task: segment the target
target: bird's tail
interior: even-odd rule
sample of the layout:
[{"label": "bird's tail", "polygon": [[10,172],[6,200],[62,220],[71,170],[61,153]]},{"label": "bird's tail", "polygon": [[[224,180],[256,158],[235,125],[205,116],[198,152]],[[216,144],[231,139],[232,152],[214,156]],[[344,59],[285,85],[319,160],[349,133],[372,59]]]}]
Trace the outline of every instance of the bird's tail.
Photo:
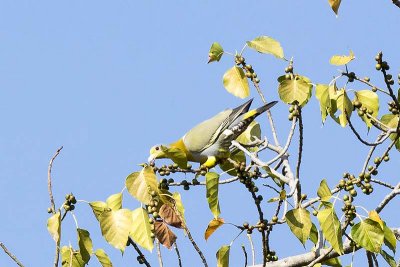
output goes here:
[{"label": "bird's tail", "polygon": [[272,107],[277,103],[277,101],[273,101],[271,102],[266,104],[256,109],[251,110],[245,113],[243,117],[244,120],[250,118],[254,118],[259,115],[266,111]]}]

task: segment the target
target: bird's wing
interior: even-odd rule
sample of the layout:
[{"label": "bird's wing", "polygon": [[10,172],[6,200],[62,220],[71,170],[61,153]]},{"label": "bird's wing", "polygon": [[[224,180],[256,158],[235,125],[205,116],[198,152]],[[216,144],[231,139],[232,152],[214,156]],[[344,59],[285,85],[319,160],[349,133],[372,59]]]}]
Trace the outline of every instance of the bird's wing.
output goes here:
[{"label": "bird's wing", "polygon": [[228,109],[223,111],[211,118],[199,124],[193,128],[183,137],[183,141],[188,151],[195,152],[200,152],[206,149],[215,143],[218,138],[225,129],[226,129],[234,122],[243,114],[248,111],[252,101],[252,98],[250,100],[238,107],[234,109]]}]

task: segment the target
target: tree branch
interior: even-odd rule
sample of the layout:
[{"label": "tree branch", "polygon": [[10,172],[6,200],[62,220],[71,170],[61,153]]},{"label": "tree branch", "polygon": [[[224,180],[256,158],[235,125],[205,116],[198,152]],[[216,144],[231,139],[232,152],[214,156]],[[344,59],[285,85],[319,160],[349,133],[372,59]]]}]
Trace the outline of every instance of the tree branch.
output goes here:
[{"label": "tree branch", "polygon": [[380,213],[387,204],[395,197],[399,194],[400,194],[400,183],[398,183],[395,187],[381,202],[377,207],[376,209],[375,209],[377,213]]},{"label": "tree branch", "polygon": [[174,244],[175,251],[177,255],[178,261],[178,266],[181,267],[182,267],[182,265],[180,253],[176,242]]},{"label": "tree branch", "polygon": [[143,261],[143,264],[147,265],[145,266],[147,267],[151,267],[151,266],[140,249],[134,241],[129,237],[128,238],[128,244],[131,244],[136,251]]},{"label": "tree branch", "polygon": [[253,243],[251,234],[247,234],[248,239],[250,244],[252,255],[252,265],[255,265],[255,252],[254,245]]},{"label": "tree branch", "polygon": [[184,227],[184,228],[187,234],[187,235],[193,246],[199,255],[205,267],[209,267],[208,266],[207,262],[202,252],[199,247],[198,247],[191,234],[189,230],[185,224]]},{"label": "tree branch", "polygon": [[0,242],[0,246],[9,257],[20,267],[24,267],[22,263],[17,259],[15,255],[12,254],[2,242]]},{"label": "tree branch", "polygon": [[392,3],[398,7],[400,8],[400,0],[392,0]]},{"label": "tree branch", "polygon": [[157,253],[159,264],[160,267],[163,267],[163,263],[161,251],[160,247],[160,243],[158,239],[156,239],[156,243]]},{"label": "tree branch", "polygon": [[273,159],[270,160],[265,164],[269,165],[273,163],[282,157],[287,151],[290,145],[291,141],[293,137],[296,126],[296,124],[297,120],[294,120],[293,118],[292,123],[288,136],[286,143],[283,149],[281,148],[277,148],[280,150],[278,155],[273,158]]},{"label": "tree branch", "polygon": [[303,131],[302,114],[301,107],[298,106],[299,116],[298,114],[299,128],[299,139],[298,156],[296,170],[296,174],[295,178],[297,182],[296,181],[297,201],[295,204],[297,208],[298,204],[299,206],[299,201],[301,201],[301,183],[299,182],[300,178],[300,168],[302,159],[303,147]]},{"label": "tree branch", "polygon": [[[249,156],[252,161],[259,166],[262,167],[268,166],[265,162],[261,161],[257,156],[250,152],[236,141],[232,141],[232,145],[234,146],[245,153],[245,154]],[[286,177],[282,175],[276,171],[272,169],[270,169],[273,174],[274,175],[283,182],[287,184],[288,184],[290,180]]]},{"label": "tree branch", "polygon": [[247,267],[247,253],[244,245],[240,246],[242,247],[242,250],[244,254],[244,267]]},{"label": "tree branch", "polygon": [[[317,251],[313,251],[297,255],[291,256],[274,262],[270,262],[265,266],[270,267],[297,267],[306,266],[321,255],[325,255],[324,260],[327,260],[339,256],[339,254],[335,251],[331,251],[331,248],[327,248],[325,249],[321,249],[319,253]],[[347,254],[352,252],[354,247],[350,246],[350,242],[346,242],[344,245],[343,250],[344,248],[344,254]],[[252,267],[261,267],[261,265],[256,265]]]},{"label": "tree branch", "polygon": [[383,143],[390,135],[390,134],[395,132],[397,130],[393,129],[388,129],[388,130],[381,140],[378,141],[373,143],[370,143],[364,140],[356,130],[353,125],[351,121],[349,115],[348,117],[347,113],[346,111],[346,116],[349,123],[349,125],[352,131],[360,142],[367,146],[376,146]]},{"label": "tree branch", "polygon": [[[52,214],[55,214],[56,212],[55,203],[52,191],[52,179],[51,174],[52,170],[52,166],[55,159],[63,148],[63,146],[61,146],[55,153],[51,159],[48,166],[48,177],[47,182],[48,186],[48,190],[51,206],[51,210]],[[61,233],[60,236],[57,241],[56,244],[55,254],[54,259],[54,267],[57,267],[59,262],[60,247],[61,237]]]},{"label": "tree branch", "polygon": [[56,213],[55,208],[55,203],[52,191],[52,180],[51,175],[53,162],[63,148],[63,146],[61,146],[56,152],[52,158],[51,159],[48,166],[48,191],[50,199],[51,207],[53,215],[54,214]]}]

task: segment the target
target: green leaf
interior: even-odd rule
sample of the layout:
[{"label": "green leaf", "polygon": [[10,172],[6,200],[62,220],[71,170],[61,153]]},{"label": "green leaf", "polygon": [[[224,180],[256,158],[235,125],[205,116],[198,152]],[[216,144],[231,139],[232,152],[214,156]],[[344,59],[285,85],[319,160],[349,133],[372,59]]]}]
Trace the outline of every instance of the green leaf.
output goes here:
[{"label": "green leaf", "polygon": [[296,101],[300,106],[304,106],[308,101],[311,96],[312,88],[312,84],[308,81],[307,81],[306,77],[301,76],[297,76],[292,79],[285,79],[280,82],[278,89],[279,96],[282,101],[288,104],[294,104]]},{"label": "green leaf", "polygon": [[122,209],[115,211],[110,209],[106,209],[99,217],[100,226],[102,234],[106,241],[115,247],[123,252],[125,249],[129,234],[132,228],[133,221],[132,216],[132,212],[126,209]]},{"label": "green leaf", "polygon": [[211,47],[209,51],[209,55],[208,53],[209,58],[208,63],[210,63],[216,61],[220,61],[221,58],[224,52],[223,48],[222,47],[218,42],[214,42],[211,46]]},{"label": "green leaf", "polygon": [[107,207],[112,209],[113,210],[118,210],[122,208],[122,193],[116,193],[118,194],[114,194],[108,197],[106,201]]},{"label": "green leaf", "polygon": [[382,229],[383,231],[385,223],[382,220],[379,215],[375,210],[371,210],[368,214],[368,217],[372,220],[378,222],[380,226]]},{"label": "green leaf", "polygon": [[149,217],[147,212],[142,208],[139,208],[132,211],[132,219],[133,221],[129,236],[139,245],[144,248],[150,251],[152,251],[152,250],[154,246],[154,241],[152,237],[151,236],[152,232],[151,231],[151,226],[149,222]]},{"label": "green leaf", "polygon": [[78,228],[77,230],[78,238],[78,243],[80,251],[81,257],[82,255],[82,260],[86,263],[88,263],[93,252],[93,248],[92,241],[90,237],[90,233],[87,230]]},{"label": "green leaf", "polygon": [[[237,174],[234,164],[227,160],[226,160],[222,162],[224,163],[220,163],[219,166],[222,170],[226,172],[230,175],[232,176],[236,176]],[[242,162],[246,162],[246,158],[244,152],[239,150],[231,152],[231,153],[229,158],[238,163]]]},{"label": "green leaf", "polygon": [[107,207],[107,204],[105,202],[99,201],[93,201],[95,202],[90,202],[89,204],[92,209],[93,212],[97,220],[99,220],[99,217],[104,211]]},{"label": "green leaf", "polygon": [[312,225],[309,238],[314,244],[317,244],[318,240],[318,234],[319,236],[318,229],[316,227],[316,226],[313,222]]},{"label": "green leaf", "polygon": [[385,224],[384,225],[383,229],[384,233],[384,242],[387,247],[395,253],[396,251],[397,240],[395,235],[393,231]]},{"label": "green leaf", "polygon": [[[399,120],[399,115],[387,114],[382,116],[381,121],[382,123],[390,128],[396,128],[398,124]],[[397,150],[399,150],[400,152],[400,137],[396,142],[395,147],[396,145]],[[390,135],[390,139],[393,140],[398,136],[394,133]]]},{"label": "green leaf", "polygon": [[332,56],[330,60],[330,64],[338,66],[342,65],[346,65],[347,64],[355,58],[353,51],[350,50],[349,56],[343,55],[336,55]]},{"label": "green leaf", "polygon": [[351,230],[351,235],[354,241],[360,246],[371,252],[379,253],[384,240],[384,233],[379,223],[371,219],[368,218],[353,226]]},{"label": "green leaf", "polygon": [[333,258],[320,262],[324,265],[336,267],[342,267],[342,265],[340,259],[337,257]]},{"label": "green leaf", "polygon": [[61,217],[60,212],[57,212],[48,219],[47,224],[47,228],[54,241],[57,243],[59,240],[61,232]]},{"label": "green leaf", "polygon": [[347,95],[346,91],[343,89],[339,90],[337,90],[334,94],[331,99],[333,102],[336,108],[341,111],[341,114],[337,118],[334,114],[332,109],[331,111],[331,115],[333,119],[343,127],[347,126],[348,121],[346,115],[350,118],[353,110],[353,106],[351,101]]},{"label": "green leaf", "polygon": [[249,96],[250,92],[249,84],[247,79],[245,76],[244,72],[240,67],[234,66],[226,72],[225,73],[223,77],[223,84],[226,90],[230,93],[237,97],[241,98],[245,98]]},{"label": "green leaf", "polygon": [[143,203],[148,205],[151,200],[150,191],[158,191],[157,182],[157,178],[153,170],[150,166],[146,166],[139,172],[135,172],[129,175],[126,179],[125,184],[129,193],[134,197]]},{"label": "green leaf", "polygon": [[82,258],[81,254],[77,251],[73,250],[72,247],[63,246],[61,249],[61,253],[62,267],[81,267],[85,266],[85,263]]},{"label": "green leaf", "polygon": [[214,172],[209,172],[205,175],[206,179],[206,195],[209,205],[209,207],[211,211],[214,216],[214,218],[218,218],[220,214],[220,210],[218,196],[219,174],[218,174]]},{"label": "green leaf", "polygon": [[331,197],[332,196],[331,191],[325,179],[324,178],[321,182],[317,192],[317,194],[321,199],[323,201],[329,201]]},{"label": "green leaf", "polygon": [[324,84],[317,84],[316,87],[316,98],[319,100],[320,104],[321,115],[322,119],[322,123],[324,123],[328,114],[329,114],[331,103],[331,101],[329,95],[329,86]]},{"label": "green leaf", "polygon": [[[252,121],[243,133],[237,137],[236,141],[237,141],[242,144],[246,144],[244,145],[254,142],[258,137],[258,140],[261,140],[261,130],[260,125],[258,122],[254,121]],[[250,147],[248,151],[255,152],[258,150],[258,147]]]},{"label": "green leaf", "polygon": [[391,267],[396,267],[398,266],[393,256],[392,256],[385,251],[383,250],[381,250],[380,253],[381,255],[389,265]]},{"label": "green leaf", "polygon": [[328,0],[329,4],[336,15],[338,14],[338,12],[341,2],[341,0]]},{"label": "green leaf", "polygon": [[332,208],[326,208],[324,209],[319,211],[317,217],[321,227],[323,233],[326,239],[331,245],[335,251],[341,255],[342,253],[343,255],[343,249],[342,232],[340,223],[334,209]]},{"label": "green leaf", "polygon": [[275,57],[283,59],[284,55],[283,50],[279,42],[272,38],[267,36],[259,36],[252,40],[253,41],[248,41],[246,42],[249,47],[261,53],[274,55]]},{"label": "green leaf", "polygon": [[311,229],[312,225],[309,211],[303,208],[296,208],[298,209],[293,209],[287,212],[285,216],[286,218],[287,223],[293,233],[300,241],[303,245],[304,245],[306,241],[310,236]]},{"label": "green leaf", "polygon": [[[379,106],[379,99],[378,95],[370,90],[362,90],[354,92],[356,97],[355,100],[357,100],[362,103],[363,107],[367,108],[367,111],[372,111],[372,112],[371,116],[375,118],[378,116]],[[367,115],[363,115],[362,118],[363,120],[366,124],[369,129],[372,126],[371,119],[368,118]]]},{"label": "green leaf", "polygon": [[187,157],[185,153],[181,150],[175,147],[169,147],[161,146],[162,151],[165,153],[166,157],[170,159],[177,164],[181,168],[187,169]]},{"label": "green leaf", "polygon": [[111,261],[108,256],[103,249],[97,249],[95,252],[95,254],[102,267],[113,267]]},{"label": "green leaf", "polygon": [[229,267],[229,258],[230,246],[226,245],[222,246],[221,246],[219,250],[218,250],[216,254],[217,262],[217,267]]},{"label": "green leaf", "polygon": [[214,218],[214,219],[210,221],[205,232],[204,237],[206,241],[207,241],[210,236],[221,226],[224,224],[224,220],[221,218]]}]

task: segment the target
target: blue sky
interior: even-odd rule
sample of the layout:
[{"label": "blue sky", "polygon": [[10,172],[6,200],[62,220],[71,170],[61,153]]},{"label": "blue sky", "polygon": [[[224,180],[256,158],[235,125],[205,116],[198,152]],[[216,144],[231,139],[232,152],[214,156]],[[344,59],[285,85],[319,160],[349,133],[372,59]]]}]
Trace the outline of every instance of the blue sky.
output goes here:
[{"label": "blue sky", "polygon": [[[206,65],[208,50],[212,42],[218,41],[228,51],[240,50],[246,41],[260,35],[268,35],[280,41],[287,57],[294,56],[296,72],[311,78],[314,83],[328,83],[338,68],[328,64],[329,58],[335,54],[346,54],[351,48],[358,59],[350,65],[353,71],[370,77],[382,85],[381,78],[374,69],[374,56],[380,49],[392,64],[393,75],[399,72],[399,61],[397,27],[400,23],[399,9],[387,1],[343,1],[339,17],[335,18],[326,1],[207,1],[196,2],[176,1],[70,1],[66,2],[42,1],[5,1],[0,2],[0,113],[2,124],[0,135],[0,200],[2,207],[0,240],[28,266],[49,266],[53,258],[54,244],[46,229],[48,198],[46,181],[48,161],[59,146],[65,146],[53,167],[54,191],[58,205],[62,203],[64,195],[72,191],[77,197],[88,201],[103,200],[122,189],[126,175],[141,168],[136,164],[146,161],[151,145],[176,140],[195,124],[228,107],[233,107],[243,102],[225,91],[222,85],[222,74],[233,65],[232,57],[224,56],[220,63]],[[342,129],[330,119],[323,128],[320,121],[318,102],[313,98],[305,109],[305,146],[302,177],[310,195],[315,194],[317,183],[325,177],[332,186],[344,171],[360,172],[367,150],[358,143],[348,128]],[[215,264],[215,253],[219,246],[230,242],[236,236],[236,229],[228,226],[211,237],[207,243],[202,238],[203,232],[212,215],[207,207],[204,188],[194,188],[181,194],[187,210],[187,223],[211,265]],[[237,185],[228,185],[220,190],[222,216],[225,220],[239,224],[246,220],[255,223],[256,212],[245,190]],[[79,226],[91,232],[95,248],[104,248],[116,266],[135,266],[136,254],[129,248],[123,256],[104,241],[89,207],[82,202],[76,209]],[[283,61],[248,50],[245,55],[259,74],[264,92],[268,99],[278,99],[276,77],[282,74],[286,65]],[[271,235],[280,257],[305,251],[289,233],[286,225]],[[280,102],[273,111],[282,143],[288,130],[287,106]],[[183,235],[178,234],[184,264],[200,265],[197,255]],[[398,180],[399,157],[393,153],[392,159],[379,177],[395,184]],[[67,246],[70,241],[76,248],[74,221],[69,217],[65,222],[62,244]],[[242,265],[241,244],[249,245],[244,237],[238,239],[232,249],[232,266]],[[392,215],[400,201],[396,199],[382,215],[389,223],[395,221]],[[165,266],[176,266],[175,254],[164,249]],[[139,207],[137,202],[125,193],[124,205],[132,209]],[[384,194],[378,191],[375,199],[360,204],[372,209]],[[0,265],[11,266],[12,262],[4,253],[0,253]],[[253,89],[254,105],[262,105]],[[287,240],[293,240],[293,248],[287,249]],[[156,265],[155,252],[148,258]],[[94,258],[90,266],[99,266]]]}]

